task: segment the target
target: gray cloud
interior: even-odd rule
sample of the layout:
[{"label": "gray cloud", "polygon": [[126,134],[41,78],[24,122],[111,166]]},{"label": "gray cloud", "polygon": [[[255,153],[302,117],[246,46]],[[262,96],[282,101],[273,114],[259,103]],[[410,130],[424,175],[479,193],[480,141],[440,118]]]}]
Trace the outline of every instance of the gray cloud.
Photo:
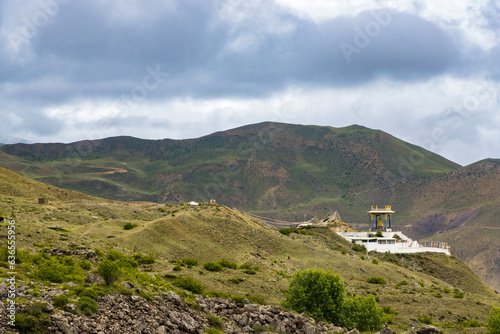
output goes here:
[{"label": "gray cloud", "polygon": [[[380,128],[397,135],[413,133],[406,138],[418,144],[426,141],[436,128],[445,132],[434,140],[436,147],[457,147],[488,136],[481,131],[493,131],[500,98],[496,85],[500,80],[500,46],[487,47],[473,43],[460,23],[431,21],[413,13],[387,11],[383,9],[362,12],[353,16],[338,15],[319,23],[268,0],[152,0],[145,2],[97,1],[63,1],[52,14],[40,7],[41,3],[56,3],[61,0],[16,2],[7,0],[0,3],[0,96],[2,128],[15,136],[59,141],[102,137],[120,134],[144,137],[194,137],[211,131],[268,119],[337,126],[346,121]],[[484,24],[479,27],[498,34],[499,0],[491,0],[483,9]],[[277,113],[275,97],[281,98],[291,90],[291,101]],[[464,113],[459,107],[470,98],[479,98],[478,105]],[[227,100],[255,105],[244,107],[224,104]],[[489,97],[482,93],[484,80],[492,92]],[[399,85],[407,90],[398,98],[399,91],[392,88]],[[357,106],[354,101],[363,101],[355,114],[351,111]],[[448,84],[447,75],[460,83]],[[375,123],[382,114],[384,122]],[[283,113],[293,118],[283,120]],[[40,21],[44,12],[47,20]],[[301,99],[302,94],[311,100]]]},{"label": "gray cloud", "polygon": [[[378,17],[367,11],[353,17],[340,17],[318,25],[270,2],[260,1],[245,8],[245,15],[237,22],[221,20],[212,6],[201,0],[192,1],[176,1],[174,10],[157,11],[148,20],[122,21],[114,19],[94,1],[71,2],[60,7],[59,12],[30,39],[35,59],[17,66],[5,66],[2,70],[2,82],[18,84],[22,88],[11,93],[12,98],[28,97],[54,101],[74,98],[75,96],[116,97],[129,91],[147,75],[146,67],[160,65],[163,71],[169,72],[170,80],[149,93],[149,98],[188,95],[198,97],[225,96],[260,96],[278,91],[292,82],[317,86],[338,86],[359,84],[383,75],[399,80],[420,80],[440,74],[451,66],[459,55],[451,37],[434,24],[419,17],[403,13],[391,14],[387,23],[381,10]],[[340,45],[351,45],[358,50],[350,56],[349,63]]]}]

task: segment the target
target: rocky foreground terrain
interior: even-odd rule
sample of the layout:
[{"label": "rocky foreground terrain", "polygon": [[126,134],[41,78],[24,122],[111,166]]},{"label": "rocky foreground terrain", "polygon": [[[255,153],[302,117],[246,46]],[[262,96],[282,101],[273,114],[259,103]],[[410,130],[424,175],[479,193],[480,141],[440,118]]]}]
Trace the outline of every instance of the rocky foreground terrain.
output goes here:
[{"label": "rocky foreground terrain", "polygon": [[[348,332],[346,328],[337,327],[332,324],[328,324],[291,312],[287,312],[278,306],[250,304],[247,300],[245,304],[238,304],[232,301],[219,298],[208,298],[197,296],[196,301],[191,303],[183,301],[177,294],[171,291],[167,294],[161,292],[150,301],[136,295],[127,296],[121,295],[106,295],[99,300],[99,311],[89,316],[74,313],[75,306],[70,304],[63,310],[55,308],[52,302],[52,297],[68,292],[60,288],[40,287],[41,294],[37,297],[30,296],[30,285],[18,288],[19,297],[27,299],[32,303],[36,301],[47,303],[47,311],[50,317],[50,322],[47,333],[66,334],[143,333],[160,334],[173,333],[204,333],[209,328],[218,329],[225,333],[253,333],[264,332],[318,334],[323,333],[342,333],[359,334],[356,329]],[[16,330],[7,324],[7,310],[5,304],[0,305],[0,334]],[[7,285],[3,282],[0,286],[0,296],[3,300],[7,294]],[[440,331],[429,326],[418,331],[418,333],[431,333]],[[391,329],[387,327],[381,330],[386,334],[396,333]]]}]

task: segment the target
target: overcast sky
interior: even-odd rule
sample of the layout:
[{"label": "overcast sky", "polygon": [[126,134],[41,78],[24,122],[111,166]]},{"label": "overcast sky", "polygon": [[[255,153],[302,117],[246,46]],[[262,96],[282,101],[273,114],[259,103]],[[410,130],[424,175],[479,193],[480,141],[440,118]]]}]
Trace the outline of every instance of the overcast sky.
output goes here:
[{"label": "overcast sky", "polygon": [[0,139],[15,141],[17,137],[33,142],[68,142],[122,135],[144,138],[191,138],[252,123],[271,121],[339,127],[356,124],[385,131],[399,138],[424,147],[464,165],[486,158],[500,158],[500,0],[411,1],[341,0],[124,0],[1,0],[0,5]]}]

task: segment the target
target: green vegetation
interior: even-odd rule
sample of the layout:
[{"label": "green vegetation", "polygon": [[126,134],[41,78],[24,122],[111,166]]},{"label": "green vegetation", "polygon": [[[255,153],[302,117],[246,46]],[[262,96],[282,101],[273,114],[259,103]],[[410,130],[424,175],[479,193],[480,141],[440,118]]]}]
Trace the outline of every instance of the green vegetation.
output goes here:
[{"label": "green vegetation", "polygon": [[126,223],[123,228],[125,230],[130,230],[138,226],[137,224],[133,223]]},{"label": "green vegetation", "polygon": [[238,268],[238,264],[234,262],[232,262],[223,258],[216,262],[219,264],[219,265],[225,268],[236,269]]},{"label": "green vegetation", "polygon": [[[398,332],[408,331],[408,324],[418,324],[417,315],[432,312],[433,322],[437,326],[461,329],[487,323],[487,315],[492,306],[499,307],[498,297],[481,282],[458,258],[435,254],[401,254],[357,253],[351,249],[351,245],[327,228],[313,228],[314,234],[285,236],[262,222],[239,211],[220,206],[201,205],[197,208],[170,204],[168,210],[179,209],[176,218],[158,211],[151,203],[115,202],[83,198],[69,191],[62,191],[52,186],[50,207],[34,203],[32,193],[42,194],[48,190],[45,185],[38,185],[35,191],[25,192],[32,197],[26,198],[7,195],[11,190],[0,192],[0,211],[19,218],[21,245],[17,253],[17,282],[21,287],[34,283],[26,293],[36,302],[50,283],[57,283],[67,297],[58,297],[52,300],[58,310],[73,310],[68,305],[81,303],[74,313],[94,312],[93,303],[82,296],[96,301],[108,294],[138,295],[150,300],[160,294],[172,290],[185,299],[187,305],[198,311],[193,292],[175,284],[179,276],[190,278],[203,286],[203,295],[231,299],[240,302],[279,304],[284,300],[294,273],[305,268],[321,268],[338,271],[341,267],[346,296],[342,307],[371,309],[375,300],[384,311],[383,318]],[[85,282],[85,276],[97,273],[100,265],[108,261],[117,265],[120,274],[119,279],[110,284],[98,283],[88,286]],[[211,272],[201,266],[211,260],[221,267],[222,271]],[[386,285],[369,284],[366,280],[369,276],[385,278]],[[124,221],[134,223],[141,227],[129,232],[123,230]],[[346,321],[360,323],[353,310]],[[0,264],[0,280],[6,277],[7,269]],[[59,269],[53,278],[46,269],[51,267]],[[453,298],[455,289],[464,293],[463,298]],[[29,304],[27,300],[19,300],[20,311]],[[77,255],[92,250],[96,251],[99,261],[95,261],[93,253]],[[232,264],[225,267],[219,264],[226,261],[238,265],[236,270]],[[48,229],[47,226],[58,226],[68,231]],[[174,266],[179,265],[180,272],[171,271]],[[360,254],[371,261],[361,261]],[[368,313],[381,315],[376,310]]]},{"label": "green vegetation", "polygon": [[213,328],[221,331],[224,330],[224,323],[222,319],[216,316],[209,314],[207,314],[206,317],[210,326],[211,327]]},{"label": "green vegetation", "polygon": [[181,260],[181,265],[186,265],[184,266],[190,267],[197,266],[199,263],[199,261],[195,259],[189,258],[185,258]]},{"label": "green vegetation", "polygon": [[493,307],[491,311],[489,313],[486,326],[488,330],[487,334],[500,334],[500,308]]},{"label": "green vegetation", "polygon": [[224,270],[221,264],[216,262],[207,262],[203,264],[203,268],[206,270],[211,271],[215,271],[215,272]]},{"label": "green vegetation", "polygon": [[453,297],[456,298],[462,298],[464,297],[464,293],[458,289],[456,288],[455,288],[453,293]]},{"label": "green vegetation", "polygon": [[430,315],[426,315],[422,314],[424,315],[419,315],[417,319],[422,323],[424,324],[431,325],[433,322],[433,317]]},{"label": "green vegetation", "polygon": [[63,309],[69,302],[69,298],[67,295],[61,294],[63,295],[59,295],[52,297],[53,305],[58,308]]},{"label": "green vegetation", "polygon": [[361,331],[368,331],[380,329],[384,323],[384,313],[382,309],[378,307],[375,297],[372,294],[366,297],[358,296],[346,298],[343,305],[343,314],[342,325],[350,329],[355,328]]},{"label": "green vegetation", "polygon": [[135,253],[137,254],[133,255],[133,259],[139,264],[151,264],[155,263],[155,256],[151,253],[147,255],[139,254],[141,253]]},{"label": "green vegetation", "polygon": [[48,328],[50,324],[50,317],[48,308],[46,303],[35,302],[31,305],[26,306],[22,311],[23,312],[15,314],[15,319],[16,329],[21,333],[47,333]]},{"label": "green vegetation", "polygon": [[351,329],[356,328],[362,331],[376,330],[381,328],[384,321],[383,310],[377,306],[374,296],[362,297],[363,296],[346,297],[344,282],[341,276],[331,271],[306,269],[297,271],[292,278],[284,303],[284,307],[289,307],[298,312],[306,312],[314,318],[322,319]]},{"label": "green vegetation", "polygon": [[367,282],[373,284],[379,284],[383,285],[386,284],[386,280],[382,277],[371,277],[367,279]]},{"label": "green vegetation", "polygon": [[71,258],[54,258],[45,254],[41,254],[34,257],[32,261],[39,266],[32,276],[46,282],[59,283],[68,282],[83,283],[85,276],[85,271],[79,266],[77,266],[75,261]]},{"label": "green vegetation", "polygon": [[204,290],[204,288],[203,284],[190,277],[177,277],[174,282],[173,284],[178,287],[182,288],[193,293],[198,294],[202,294]]},{"label": "green vegetation", "polygon": [[85,296],[81,296],[83,297],[80,297],[77,303],[77,309],[87,316],[91,315],[99,310],[99,307],[97,303],[93,298]]},{"label": "green vegetation", "polygon": [[106,285],[110,285],[117,281],[120,276],[120,274],[119,263],[108,260],[106,260],[100,263],[97,271],[99,275],[103,278],[106,284]]},{"label": "green vegetation", "polygon": [[281,234],[288,235],[293,234],[291,233],[306,235],[310,235],[315,234],[312,232],[307,230],[311,228],[311,226],[307,226],[305,227],[300,229],[295,227],[287,228],[283,228],[279,229],[279,231]]},{"label": "green vegetation", "polygon": [[363,245],[354,244],[352,247],[352,250],[358,252],[366,252],[366,247]]}]

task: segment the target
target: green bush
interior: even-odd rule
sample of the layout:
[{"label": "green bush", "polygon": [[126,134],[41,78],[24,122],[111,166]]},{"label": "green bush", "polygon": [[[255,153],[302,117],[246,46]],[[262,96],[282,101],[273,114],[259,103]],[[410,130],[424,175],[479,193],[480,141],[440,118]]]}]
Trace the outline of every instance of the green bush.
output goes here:
[{"label": "green bush", "polygon": [[283,271],[276,271],[276,274],[284,278],[290,278],[292,277]]},{"label": "green bush", "polygon": [[204,286],[201,283],[194,279],[190,277],[179,277],[174,281],[173,285],[191,292],[197,294],[202,294],[204,290]]},{"label": "green bush", "polygon": [[346,298],[344,282],[340,275],[328,270],[318,269],[298,270],[293,276],[290,283],[283,306],[290,308],[298,312],[305,312],[312,317],[333,323],[341,327],[346,327],[350,329],[357,328],[363,331],[378,330],[387,319],[382,309],[378,307],[376,297],[372,295],[365,297],[359,296]]},{"label": "green bush", "polygon": [[240,265],[240,267],[238,268],[243,269],[252,269],[252,264],[248,262],[243,263],[245,264]]},{"label": "green bush", "polygon": [[488,330],[487,334],[500,334],[500,308],[493,307],[489,314],[487,318],[487,322],[486,326]]},{"label": "green bush", "polygon": [[71,258],[67,258],[63,259],[59,258],[52,258],[38,257],[33,261],[38,264],[38,268],[34,271],[33,276],[43,281],[47,281],[55,283],[73,282],[78,283],[83,283],[86,275],[84,271],[78,266],[76,266],[75,261]]},{"label": "green bush", "polygon": [[465,328],[475,328],[482,327],[482,325],[479,321],[475,320],[465,320],[467,321],[463,321],[460,325],[460,327]]},{"label": "green bush", "polygon": [[373,284],[381,284],[383,285],[387,283],[383,277],[371,277],[367,279],[367,282]]},{"label": "green bush", "polygon": [[260,296],[251,295],[247,295],[246,297],[251,303],[256,304],[265,305],[267,304],[264,297]]},{"label": "green bush", "polygon": [[338,325],[341,318],[342,305],[346,295],[344,287],[344,282],[340,275],[328,270],[318,269],[298,270],[291,279],[289,289],[286,294],[286,298],[283,304],[288,307],[300,313],[304,312],[308,312],[311,317],[315,318],[324,319]]},{"label": "green bush", "polygon": [[243,296],[239,296],[235,295],[237,296],[233,296],[232,295],[231,300],[234,302],[238,305],[244,305],[245,303],[245,299],[247,298]]},{"label": "green bush", "polygon": [[293,233],[305,235],[313,235],[314,233],[306,230],[311,228],[310,226],[306,226],[306,227],[299,229],[295,227],[287,228],[283,228],[279,229],[280,234],[289,235]]},{"label": "green bush", "polygon": [[237,263],[233,262],[230,261],[223,258],[216,262],[223,266],[221,267],[232,269],[237,269],[238,267]]},{"label": "green bush", "polygon": [[130,230],[138,226],[137,224],[133,223],[126,223],[123,228],[125,230]]},{"label": "green bush", "polygon": [[81,297],[80,297],[77,303],[77,309],[84,313],[85,315],[89,316],[98,311],[99,307],[96,301],[93,299],[89,297],[85,296]]},{"label": "green bush", "polygon": [[119,267],[121,268],[130,269],[134,269],[138,267],[138,263],[133,259],[128,257],[121,257],[117,262]]},{"label": "green bush", "polygon": [[214,262],[207,262],[203,264],[203,268],[206,270],[211,271],[218,272],[223,270],[223,268],[221,264]]},{"label": "green bush", "polygon": [[100,296],[102,296],[106,295],[106,293],[105,289],[102,288],[97,286],[94,286],[90,288],[85,288],[78,294],[80,298],[81,297],[88,297],[93,299],[97,301]]},{"label": "green bush", "polygon": [[47,333],[48,329],[50,325],[50,317],[48,308],[46,303],[35,302],[34,304],[26,306],[21,312],[15,315],[15,321],[16,329],[21,333]]},{"label": "green bush", "polygon": [[173,271],[181,271],[182,269],[180,264],[176,264],[173,268]]},{"label": "green bush", "polygon": [[107,255],[107,259],[111,261],[115,261],[120,259],[124,257],[125,256],[121,253],[117,251],[112,250],[110,251],[109,251]]},{"label": "green bush", "polygon": [[229,297],[229,295],[223,292],[215,291],[205,291],[204,296],[212,298],[219,298],[228,299]]},{"label": "green bush", "polygon": [[389,306],[386,306],[382,308],[383,312],[386,314],[398,315],[399,313],[399,312],[393,309]]},{"label": "green bush", "polygon": [[155,254],[150,253],[147,255],[145,255],[138,253],[133,256],[134,260],[138,262],[140,264],[151,264],[155,263],[156,259],[154,255]]},{"label": "green bush", "polygon": [[82,260],[79,264],[80,268],[81,268],[88,271],[89,270],[93,267],[92,266],[90,262],[86,260]]},{"label": "green bush", "polygon": [[433,320],[433,317],[430,315],[419,315],[417,319],[422,323],[429,325],[432,324]]},{"label": "green bush", "polygon": [[459,299],[464,297],[464,293],[458,289],[456,287],[454,290],[453,298],[459,298]]},{"label": "green bush", "polygon": [[221,330],[224,330],[224,323],[222,319],[216,316],[209,314],[207,314],[206,317],[210,326],[210,327]]},{"label": "green bush", "polygon": [[240,278],[232,278],[228,279],[228,282],[235,284],[238,284],[244,281],[244,279]]},{"label": "green bush", "polygon": [[199,263],[200,262],[196,259],[189,258],[185,258],[181,260],[181,264],[182,264],[189,267],[197,266]]},{"label": "green bush", "polygon": [[104,252],[100,249],[98,248],[94,248],[94,252],[95,252],[97,256],[103,256],[104,254]]},{"label": "green bush", "polygon": [[378,307],[374,295],[370,295],[366,297],[358,296],[348,298],[344,301],[342,325],[350,329],[356,328],[360,331],[367,331],[378,330],[383,326],[385,319],[383,309]]},{"label": "green bush", "polygon": [[63,294],[55,296],[52,297],[53,305],[58,308],[62,309],[67,305],[69,301],[69,297],[66,295]]},{"label": "green bush", "polygon": [[366,252],[366,247],[363,245],[354,244],[352,247],[352,251],[353,250],[357,252]]},{"label": "green bush", "polygon": [[251,269],[247,269],[243,271],[245,274],[251,275],[255,275],[257,272],[255,270]]},{"label": "green bush", "polygon": [[120,269],[118,263],[109,260],[105,260],[99,264],[97,272],[104,280],[106,284],[106,285],[110,285],[119,279],[120,275]]}]

